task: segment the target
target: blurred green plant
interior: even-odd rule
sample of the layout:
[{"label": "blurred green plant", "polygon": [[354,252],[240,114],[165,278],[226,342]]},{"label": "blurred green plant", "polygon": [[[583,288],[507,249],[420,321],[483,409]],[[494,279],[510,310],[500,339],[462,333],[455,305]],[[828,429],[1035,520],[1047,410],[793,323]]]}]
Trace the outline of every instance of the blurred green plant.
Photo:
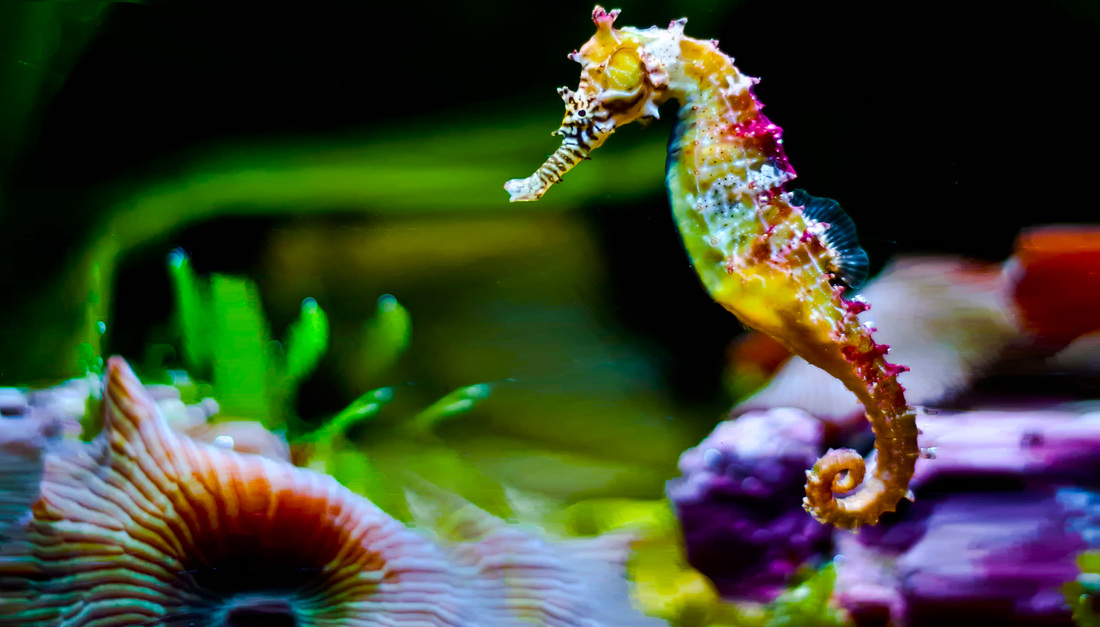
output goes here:
[{"label": "blurred green plant", "polygon": [[[77,349],[77,369],[82,372],[84,377],[92,380],[92,385],[89,386],[91,393],[85,401],[85,410],[80,420],[82,439],[88,441],[98,433],[102,426],[102,417],[101,404],[102,398],[101,389],[98,383],[103,373],[104,361],[102,357],[91,343],[85,341]],[[105,332],[105,326],[100,322],[100,333]]]},{"label": "blurred green plant", "polygon": [[[382,388],[368,392],[312,432],[292,441],[292,446],[305,453],[306,465],[313,470],[331,475],[350,489],[365,496],[389,514],[405,523],[415,520],[410,509],[410,485],[426,485],[443,493],[457,495],[493,516],[513,517],[505,485],[485,476],[435,434],[435,428],[445,420],[470,411],[480,401],[489,397],[492,387],[487,384],[476,384],[452,392],[411,417],[379,415],[384,406],[394,399],[393,388]],[[372,423],[358,439],[352,435],[356,427],[368,422]]]},{"label": "blurred green plant", "polygon": [[361,368],[366,376],[376,377],[388,370],[407,349],[411,340],[411,316],[404,306],[390,294],[379,297],[375,316],[363,326],[363,345],[372,348],[361,352]]},{"label": "blurred green plant", "polygon": [[363,394],[344,409],[315,430],[302,436],[293,442],[298,450],[308,449],[308,467],[319,472],[330,474],[348,489],[368,497],[378,506],[392,515],[407,514],[407,509],[402,500],[393,498],[394,491],[382,481],[382,476],[366,454],[357,447],[348,435],[350,429],[377,416],[384,406],[393,400],[393,388],[380,388]]},{"label": "blurred green plant", "polygon": [[[273,432],[283,432],[303,463],[314,470],[332,475],[345,486],[367,497],[390,514],[407,522],[411,517],[404,491],[411,473],[429,483],[462,496],[493,515],[509,515],[503,487],[483,476],[435,435],[435,429],[444,421],[467,412],[492,393],[490,384],[477,384],[457,389],[408,418],[385,421],[371,432],[368,443],[361,445],[352,434],[365,423],[374,421],[394,397],[394,388],[384,387],[366,392],[337,414],[317,425],[302,420],[292,409],[299,385],[313,372],[328,347],[329,325],[326,314],[312,297],[304,300],[298,318],[290,325],[283,342],[272,341],[256,285],[247,279],[214,273],[206,278],[197,275],[183,250],[175,250],[168,256],[168,269],[176,304],[176,321],[184,362],[195,379],[209,379],[221,409],[219,417],[256,420]],[[378,374],[392,366],[410,345],[412,324],[408,311],[391,294],[380,297],[375,315],[364,323],[363,363]],[[166,356],[171,353],[159,349],[152,354]]]},{"label": "blurred green plant", "polygon": [[[0,94],[4,94],[0,101],[0,220],[15,210],[9,197],[9,185],[12,168],[29,137],[34,137],[39,116],[48,110],[48,104],[65,83],[71,69],[97,31],[112,2],[0,2]],[[65,288],[85,292],[73,298],[83,303],[84,321],[72,320],[75,324],[84,323],[78,332],[79,344],[88,344],[94,354],[98,355],[102,332],[100,328],[107,298],[100,298],[104,285],[100,262],[93,260],[79,271],[84,277],[77,282],[65,284]],[[80,310],[58,306],[54,298],[52,305],[46,304],[47,317]],[[39,338],[28,344],[31,351],[36,350],[35,345],[49,343],[53,334],[37,334]],[[54,356],[56,364],[71,345],[63,342]],[[76,373],[86,374],[90,364],[77,360]],[[70,362],[66,358],[63,373],[71,377]],[[42,310],[33,314],[33,321],[40,322],[44,316]],[[18,298],[20,304],[28,299]]]},{"label": "blurred green plant", "polygon": [[272,341],[256,285],[247,279],[214,273],[205,280],[196,275],[186,254],[177,248],[168,255],[169,274],[177,305],[177,320],[181,337],[182,354],[191,374],[211,380],[224,415],[255,419],[271,430],[288,430],[289,435],[299,433],[305,428],[292,409],[299,385],[316,367],[328,345],[329,327],[326,315],[313,298],[305,298],[297,319],[291,324],[283,341]]},{"label": "blurred green plant", "polygon": [[[508,204],[500,182],[517,175],[515,163],[549,146],[545,130],[547,116],[560,115],[560,103],[511,121],[473,119],[468,124],[477,129],[441,132],[435,122],[389,134],[379,130],[368,136],[297,143],[271,141],[245,146],[219,146],[181,157],[187,165],[169,177],[134,188],[131,180],[105,185],[90,194],[86,210],[98,216],[83,249],[65,269],[66,275],[50,279],[57,287],[37,297],[20,300],[11,315],[18,321],[47,321],[54,330],[32,346],[15,338],[0,338],[6,369],[15,377],[71,376],[71,369],[56,366],[73,344],[99,341],[93,330],[72,314],[95,285],[102,285],[94,311],[85,311],[85,320],[110,309],[116,265],[132,249],[165,237],[187,225],[224,216],[339,213],[350,207],[363,214],[408,215],[508,212],[559,213],[573,209],[592,197],[614,198],[616,202],[630,202],[662,191],[662,139],[651,133],[610,147],[608,157],[573,175],[577,184],[555,191],[554,199],[536,206],[516,207]],[[59,298],[73,303],[73,309],[56,307]],[[432,151],[414,149],[430,140]]]},{"label": "blurred green plant", "polygon": [[1072,611],[1072,618],[1079,627],[1100,627],[1100,614],[1096,610],[1098,594],[1100,590],[1100,551],[1088,551],[1081,554],[1078,558],[1078,564],[1082,574],[1075,581],[1065,584],[1062,589],[1064,595]]},{"label": "blurred green plant", "polygon": [[467,412],[475,406],[477,402],[486,398],[491,394],[491,386],[487,384],[477,384],[460,388],[450,393],[417,414],[405,423],[406,429],[418,434],[430,433],[435,427],[450,418]]},{"label": "blurred green plant", "polygon": [[[829,603],[836,578],[835,564],[829,563],[815,571],[811,571],[808,577],[801,583],[784,592],[773,602],[767,605],[765,619],[758,624],[762,627],[840,627],[847,624],[846,616]],[[740,623],[748,625],[753,623]]]}]

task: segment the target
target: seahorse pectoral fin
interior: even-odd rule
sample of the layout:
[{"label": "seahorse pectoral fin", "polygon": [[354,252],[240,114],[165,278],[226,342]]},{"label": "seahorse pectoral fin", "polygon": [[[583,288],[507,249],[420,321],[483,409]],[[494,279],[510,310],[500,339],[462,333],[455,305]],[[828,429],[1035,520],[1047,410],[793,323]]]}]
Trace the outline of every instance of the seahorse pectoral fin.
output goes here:
[{"label": "seahorse pectoral fin", "polygon": [[865,284],[868,276],[869,258],[858,242],[855,224],[835,200],[813,196],[800,189],[794,189],[791,196],[791,205],[802,206],[802,213],[807,219],[828,225],[823,235],[824,243],[836,254],[835,264],[839,277],[853,290],[858,290]]}]

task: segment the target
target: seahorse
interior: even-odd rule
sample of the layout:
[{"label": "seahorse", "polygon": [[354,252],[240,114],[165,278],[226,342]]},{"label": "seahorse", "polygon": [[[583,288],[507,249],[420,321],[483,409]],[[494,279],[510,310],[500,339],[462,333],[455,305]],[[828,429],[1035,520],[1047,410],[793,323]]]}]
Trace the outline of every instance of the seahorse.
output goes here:
[{"label": "seahorse", "polygon": [[513,201],[535,201],[618,129],[631,122],[657,119],[660,105],[669,100],[679,101],[679,122],[669,143],[666,181],[672,212],[696,273],[711,296],[744,324],[771,336],[786,348],[840,380],[862,402],[876,437],[873,469],[852,449],[828,450],[807,473],[805,507],[818,521],[853,530],[864,524],[875,524],[883,513],[894,511],[902,498],[913,498],[907,489],[919,451],[915,416],[896,377],[908,368],[886,362],[887,347],[872,340],[873,328],[862,324],[857,315],[870,306],[858,297],[846,298],[847,291],[866,277],[867,259],[855,240],[854,225],[836,203],[785,188],[796,176],[782,148],[781,129],[765,117],[752,87],[759,81],[740,72],[716,42],[685,37],[686,18],[671,22],[668,28],[614,28],[618,10],[608,12],[598,5],[592,14],[598,32],[569,58],[583,65],[578,90],[558,89],[567,107],[561,127],[553,134],[563,136],[561,145],[532,176],[504,184]]}]

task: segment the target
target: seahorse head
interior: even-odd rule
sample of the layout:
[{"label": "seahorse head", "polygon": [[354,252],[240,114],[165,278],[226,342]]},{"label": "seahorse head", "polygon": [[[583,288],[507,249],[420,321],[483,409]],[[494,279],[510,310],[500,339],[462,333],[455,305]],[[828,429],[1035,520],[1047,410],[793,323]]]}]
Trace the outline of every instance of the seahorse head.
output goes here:
[{"label": "seahorse head", "polygon": [[579,88],[575,93],[563,87],[559,90],[566,102],[566,113],[559,134],[567,137],[570,132],[586,131],[602,142],[616,128],[637,120],[650,120],[658,118],[658,106],[667,90],[668,76],[659,60],[647,52],[646,44],[652,42],[652,37],[640,37],[652,33],[632,33],[633,29],[617,30],[612,25],[620,11],[616,9],[609,13],[597,5],[593,14],[593,20],[597,26],[597,33],[578,50],[567,55],[582,66]]},{"label": "seahorse head", "polygon": [[687,20],[676,20],[667,30],[652,28],[643,31],[631,28],[616,29],[612,26],[620,10],[608,12],[596,5],[593,15],[597,33],[577,51],[567,56],[582,65],[579,87],[574,91],[564,87],[558,90],[566,105],[566,111],[561,127],[553,134],[562,136],[562,145],[531,178],[510,180],[505,186],[513,201],[536,200],[568,171],[606,141],[617,128],[638,120],[646,121],[658,118],[658,106],[668,98],[669,81],[666,65],[678,56],[678,41]]}]

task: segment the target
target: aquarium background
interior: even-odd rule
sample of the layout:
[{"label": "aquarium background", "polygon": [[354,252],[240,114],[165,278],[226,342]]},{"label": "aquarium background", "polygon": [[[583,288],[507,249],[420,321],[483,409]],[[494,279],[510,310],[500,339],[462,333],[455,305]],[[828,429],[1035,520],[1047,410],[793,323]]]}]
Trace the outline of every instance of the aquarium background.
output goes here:
[{"label": "aquarium background", "polygon": [[[276,335],[292,321],[305,297],[314,297],[331,319],[332,346],[297,398],[299,413],[308,418],[336,411],[367,389],[400,383],[411,404],[479,382],[505,382],[479,418],[489,422],[469,444],[492,456],[497,438],[536,437],[552,445],[624,463],[614,489],[656,494],[678,453],[702,436],[733,400],[721,385],[726,352],[741,329],[700,288],[687,263],[663,199],[663,149],[675,109],[650,129],[628,128],[539,205],[509,204],[500,184],[533,169],[557,144],[549,136],[562,112],[552,87],[576,84],[576,66],[564,57],[591,34],[588,4],[555,3],[528,8],[440,3],[283,5],[152,3],[16,3],[4,5],[3,71],[3,294],[0,382],[47,382],[76,374],[77,346],[106,328],[100,351],[142,360],[156,344],[172,344],[172,298],[164,259],[177,246],[188,252],[197,271],[244,275],[255,281]],[[991,11],[945,3],[890,8],[759,2],[641,2],[623,6],[622,23],[644,26],[687,15],[689,35],[718,38],[743,71],[763,79],[757,89],[771,119],[785,128],[785,147],[805,189],[840,200],[857,224],[874,271],[899,252],[951,252],[988,260],[1007,258],[1018,229],[1036,223],[1091,221],[1087,174],[1096,164],[1097,123],[1087,96],[1090,42],[1100,28],[1100,15],[1090,3],[1033,3],[1029,9]],[[387,293],[411,311],[413,330],[408,352],[384,373],[363,365],[363,326]],[[543,473],[502,456],[494,464],[538,482]]]},{"label": "aquarium background", "polygon": [[[589,483],[570,475],[568,490],[658,494],[679,452],[698,440],[733,401],[722,386],[722,370],[738,325],[700,289],[681,249],[663,195],[664,147],[674,109],[651,129],[628,128],[539,205],[509,204],[500,184],[533,169],[552,148],[561,105],[551,88],[576,83],[576,67],[564,57],[591,34],[588,4],[555,3],[528,8],[440,3],[280,5],[155,3],[14,3],[1,6],[3,106],[3,293],[0,380],[8,384],[42,383],[77,374],[77,347],[86,340],[141,363],[156,344],[173,344],[172,300],[165,259],[178,246],[189,253],[196,270],[248,276],[257,283],[265,313],[277,335],[297,316],[303,298],[314,297],[331,319],[332,345],[295,401],[306,419],[337,411],[366,389],[401,383],[401,399],[420,404],[463,385],[501,381],[497,396],[456,432],[500,471],[539,483],[561,477],[504,455],[498,439],[527,439],[624,465]],[[757,90],[770,118],[785,129],[785,146],[805,189],[839,199],[856,221],[874,271],[899,252],[951,252],[992,261],[1007,257],[1019,228],[1039,223],[1092,221],[1088,174],[1097,163],[1087,61],[1100,16],[1090,3],[1033,3],[1029,9],[991,11],[930,2],[899,9],[759,2],[641,2],[623,7],[622,23],[649,26],[687,15],[689,35],[718,38],[746,73],[763,78]],[[364,365],[363,327],[387,293],[411,311],[413,335],[407,353],[384,373]]]},{"label": "aquarium background", "polygon": [[[591,36],[590,3],[560,2],[538,4],[149,2],[143,3],[6,3],[0,7],[0,268],[0,384],[43,386],[82,374],[99,355],[124,354],[143,377],[188,367],[170,273],[170,254],[182,250],[199,277],[214,273],[251,279],[272,339],[285,338],[309,298],[327,315],[328,343],[319,361],[285,399],[297,420],[318,425],[373,389],[392,387],[391,416],[412,416],[472,384],[492,390],[437,430],[442,442],[487,479],[568,503],[591,497],[660,499],[681,452],[699,443],[743,393],[725,379],[731,346],[744,330],[703,292],[686,260],[663,193],[664,149],[676,112],[670,107],[650,129],[627,128],[538,204],[508,204],[503,182],[530,173],[558,144],[549,136],[563,113],[554,87],[577,84],[577,67],[564,56]],[[1091,90],[1100,13],[1094,3],[1069,0],[992,9],[939,1],[896,5],[709,1],[624,3],[620,25],[648,26],[687,16],[687,35],[717,39],[745,73],[762,78],[756,93],[778,125],[801,188],[839,200],[855,221],[875,273],[899,253],[950,253],[993,262],[1007,258],[1020,229],[1035,224],[1096,222],[1090,173],[1096,171],[1098,130]],[[394,302],[408,315],[404,323],[384,316]],[[407,326],[388,336],[378,321]],[[369,448],[371,435],[354,433]]]}]

